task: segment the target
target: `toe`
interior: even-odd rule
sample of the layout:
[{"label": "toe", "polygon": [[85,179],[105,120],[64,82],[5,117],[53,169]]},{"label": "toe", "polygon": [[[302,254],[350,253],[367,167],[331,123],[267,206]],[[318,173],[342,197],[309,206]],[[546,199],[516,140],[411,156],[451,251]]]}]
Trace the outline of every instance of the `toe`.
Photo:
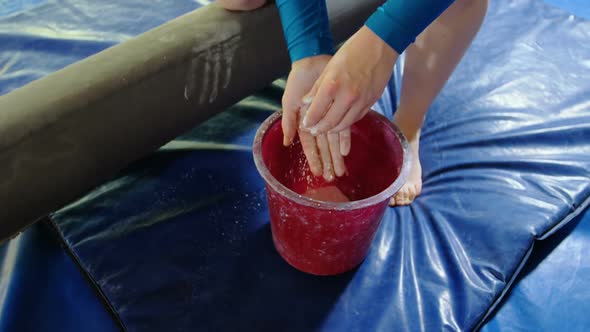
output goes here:
[{"label": "toe", "polygon": [[408,188],[407,193],[408,191],[408,203],[411,203],[414,199],[416,196],[415,185],[409,185]]},{"label": "toe", "polygon": [[395,207],[396,203],[395,196],[392,196],[389,201],[389,206],[393,207],[394,205]]},{"label": "toe", "polygon": [[414,187],[415,187],[415,192],[416,196],[420,195],[422,191],[422,183],[421,181],[417,183],[416,183]]},{"label": "toe", "polygon": [[391,206],[401,206],[410,205],[421,192],[421,184],[407,183],[390,199],[389,204]]},{"label": "toe", "polygon": [[406,200],[407,202],[407,191],[406,186],[405,186],[400,189],[400,190],[395,196],[396,205],[400,206],[403,205],[407,205]]},{"label": "toe", "polygon": [[421,194],[422,188],[421,184],[416,184],[415,187],[415,197],[417,197]]},{"label": "toe", "polygon": [[409,195],[409,189],[407,185],[406,185],[403,192],[403,205],[408,205],[410,200]]},{"label": "toe", "polygon": [[395,206],[399,206],[402,200],[401,193],[399,190],[394,196],[393,199],[395,202]]}]

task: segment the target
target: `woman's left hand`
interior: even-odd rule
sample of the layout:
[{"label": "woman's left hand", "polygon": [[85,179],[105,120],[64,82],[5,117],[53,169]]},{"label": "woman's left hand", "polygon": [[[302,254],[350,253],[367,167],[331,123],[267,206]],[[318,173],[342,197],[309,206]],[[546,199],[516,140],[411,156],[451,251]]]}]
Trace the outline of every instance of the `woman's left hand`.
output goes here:
[{"label": "woman's left hand", "polygon": [[283,144],[287,146],[293,143],[294,138],[298,134],[302,147],[312,173],[316,176],[322,175],[326,181],[332,181],[335,176],[343,176],[346,171],[344,156],[348,155],[351,146],[350,129],[347,128],[341,132],[314,136],[308,131],[300,128],[300,123],[311,103],[309,99],[305,101],[303,97],[308,94],[316,81],[320,76],[331,58],[329,55],[319,55],[302,59],[294,63],[288,78],[282,101],[283,110],[282,125],[284,136]]},{"label": "woman's left hand", "polygon": [[353,35],[337,52],[327,65],[309,93],[307,97],[313,100],[303,120],[303,126],[309,130],[314,136],[329,132],[336,133],[348,128],[363,117],[380,97],[391,76],[398,54],[379,37],[364,25],[360,30]]}]

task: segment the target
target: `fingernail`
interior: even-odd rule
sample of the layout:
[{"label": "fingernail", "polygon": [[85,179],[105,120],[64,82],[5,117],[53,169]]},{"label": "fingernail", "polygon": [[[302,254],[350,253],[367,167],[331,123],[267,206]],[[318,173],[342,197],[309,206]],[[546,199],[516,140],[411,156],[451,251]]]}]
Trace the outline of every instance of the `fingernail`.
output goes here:
[{"label": "fingernail", "polygon": [[324,175],[323,176],[326,181],[330,182],[334,180],[334,175],[332,169],[332,167],[328,166],[329,167],[325,167],[324,171]]},{"label": "fingernail", "polygon": [[328,182],[332,182],[334,178],[334,176],[330,173],[325,173],[324,175],[324,179]]},{"label": "fingernail", "polygon": [[320,169],[316,167],[312,167],[314,168],[310,168],[311,171],[314,176],[320,176],[322,173]]},{"label": "fingernail", "polygon": [[345,157],[350,153],[350,146],[347,144],[341,144],[340,147],[340,154]]},{"label": "fingernail", "polygon": [[336,176],[340,177],[344,175],[345,171],[339,167],[335,167],[335,170]]}]

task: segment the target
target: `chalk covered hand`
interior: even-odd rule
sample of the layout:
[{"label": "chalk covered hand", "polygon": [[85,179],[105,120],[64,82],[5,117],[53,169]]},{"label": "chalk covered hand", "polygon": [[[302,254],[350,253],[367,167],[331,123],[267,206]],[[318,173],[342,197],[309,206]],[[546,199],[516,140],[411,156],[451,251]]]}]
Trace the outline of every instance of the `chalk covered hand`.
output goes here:
[{"label": "chalk covered hand", "polygon": [[310,97],[304,102],[304,97],[309,96],[310,91],[326,67],[332,57],[328,55],[318,55],[305,58],[294,62],[288,78],[282,101],[283,112],[282,125],[284,136],[284,145],[287,146],[293,143],[294,138],[298,134],[306,157],[312,173],[317,176],[321,175],[330,182],[336,176],[343,176],[346,170],[344,163],[343,156],[347,155],[350,149],[350,132],[348,128],[340,132],[314,136],[308,131],[299,127],[310,104]]},{"label": "chalk covered hand", "polygon": [[339,132],[348,128],[366,114],[382,94],[391,76],[394,65],[398,57],[398,53],[367,27],[363,26],[337,51],[313,86],[308,96],[314,98],[303,120],[303,127],[315,135],[331,132]]}]

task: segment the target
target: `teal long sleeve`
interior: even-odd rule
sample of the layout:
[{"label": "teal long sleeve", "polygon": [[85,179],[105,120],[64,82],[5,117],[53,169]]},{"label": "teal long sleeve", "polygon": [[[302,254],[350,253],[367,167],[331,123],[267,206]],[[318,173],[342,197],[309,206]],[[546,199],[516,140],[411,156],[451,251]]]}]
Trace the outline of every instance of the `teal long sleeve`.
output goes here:
[{"label": "teal long sleeve", "polygon": [[326,5],[325,0],[277,0],[276,3],[280,15],[284,33],[287,44],[290,57],[292,62],[308,57],[323,54],[334,54],[334,49],[332,35],[330,29]]},{"label": "teal long sleeve", "polygon": [[427,26],[431,24],[441,13],[453,3],[453,0],[389,0],[379,8],[375,13],[370,16],[365,25],[381,38],[399,54],[403,52]]},{"label": "teal long sleeve", "polygon": [[[325,0],[276,0],[290,57],[292,62],[315,55],[334,53],[334,46],[329,24]],[[453,0],[390,0],[385,3],[366,21],[365,25],[396,51],[401,54],[429,24],[433,22],[442,12],[452,4]]]}]

